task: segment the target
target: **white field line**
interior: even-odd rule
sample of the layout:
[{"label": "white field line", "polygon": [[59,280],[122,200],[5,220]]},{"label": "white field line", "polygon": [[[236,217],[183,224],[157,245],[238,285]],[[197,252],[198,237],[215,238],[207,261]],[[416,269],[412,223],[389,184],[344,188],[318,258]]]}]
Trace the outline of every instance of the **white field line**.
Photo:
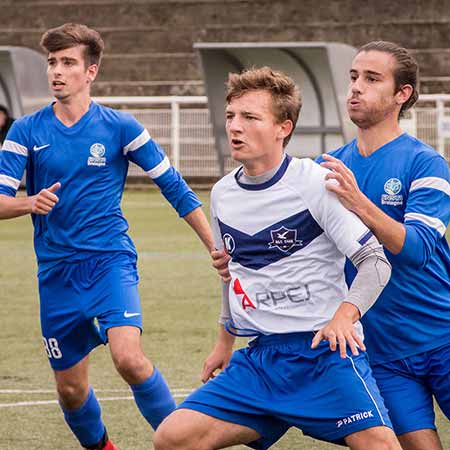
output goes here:
[{"label": "white field line", "polygon": [[[57,391],[54,389],[0,389],[0,394],[48,394],[54,393]],[[125,388],[119,389],[94,389],[95,392],[125,392],[129,393],[130,389]],[[192,388],[176,388],[171,390],[171,392],[176,393],[188,393],[192,392]]]},{"label": "white field line", "polygon": [[[58,404],[58,400],[44,400],[40,401],[25,401],[9,403],[0,403],[0,408],[13,407],[29,406],[48,405]],[[56,391],[52,390],[25,390],[3,389],[5,390],[0,390],[0,394],[9,394],[13,393],[18,394],[30,394],[53,393]],[[134,396],[128,395],[130,396],[104,397],[99,397],[98,400],[101,401],[113,401],[134,400]],[[193,391],[190,389],[173,389],[172,392],[174,398],[183,398]],[[129,390],[123,389],[99,389],[95,392],[130,392]]]}]

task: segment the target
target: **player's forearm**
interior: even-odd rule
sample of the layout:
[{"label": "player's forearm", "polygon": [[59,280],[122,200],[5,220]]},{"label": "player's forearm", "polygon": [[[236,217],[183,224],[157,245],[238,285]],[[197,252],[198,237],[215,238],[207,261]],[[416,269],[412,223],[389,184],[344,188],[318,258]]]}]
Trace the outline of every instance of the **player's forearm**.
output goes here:
[{"label": "player's forearm", "polygon": [[391,266],[384,253],[381,245],[372,235],[368,242],[350,258],[352,262],[358,270],[357,274],[351,285],[346,301],[357,307],[361,316],[365,314],[373,305],[390,279],[391,271]]},{"label": "player's forearm", "polygon": [[403,224],[393,219],[385,213],[373,203],[368,198],[364,196],[364,200],[356,207],[352,209],[360,218],[365,224],[374,234],[383,245],[386,248],[393,254],[397,254],[401,251],[405,241],[406,230]]},{"label": "player's forearm", "polygon": [[200,207],[198,207],[183,217],[186,222],[190,225],[199,237],[209,252],[213,251],[215,247],[214,244],[211,228],[205,215]]},{"label": "player's forearm", "polygon": [[219,327],[218,338],[217,336],[216,346],[221,346],[225,349],[229,349],[228,350],[232,349],[235,341],[235,336],[227,332],[224,325],[220,323]]},{"label": "player's forearm", "polygon": [[222,289],[221,302],[221,309],[219,319],[219,323],[223,325],[228,322],[231,318],[231,312],[229,302],[229,282],[226,282],[222,281],[221,284]]},{"label": "player's forearm", "polygon": [[8,196],[0,193],[0,219],[7,219],[19,217],[31,213],[31,197],[21,197],[17,198]]}]

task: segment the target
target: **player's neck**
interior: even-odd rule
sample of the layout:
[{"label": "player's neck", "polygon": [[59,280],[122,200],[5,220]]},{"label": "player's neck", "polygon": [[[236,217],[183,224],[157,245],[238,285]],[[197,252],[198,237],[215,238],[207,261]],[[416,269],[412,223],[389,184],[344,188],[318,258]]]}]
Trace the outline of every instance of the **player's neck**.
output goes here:
[{"label": "player's neck", "polygon": [[57,118],[65,125],[69,127],[76,123],[86,114],[90,107],[91,100],[91,96],[84,96],[81,98],[74,99],[70,99],[67,101],[63,101],[57,100],[53,105],[53,110]]},{"label": "player's neck", "polygon": [[359,153],[364,156],[369,156],[383,146],[400,136],[403,132],[397,121],[394,121],[383,121],[369,128],[364,129],[358,128],[357,137],[357,141]]},{"label": "player's neck", "polygon": [[285,155],[283,151],[279,152],[269,158],[265,158],[250,160],[243,162],[243,170],[245,175],[252,177],[260,176],[270,171],[276,167],[280,165]]}]

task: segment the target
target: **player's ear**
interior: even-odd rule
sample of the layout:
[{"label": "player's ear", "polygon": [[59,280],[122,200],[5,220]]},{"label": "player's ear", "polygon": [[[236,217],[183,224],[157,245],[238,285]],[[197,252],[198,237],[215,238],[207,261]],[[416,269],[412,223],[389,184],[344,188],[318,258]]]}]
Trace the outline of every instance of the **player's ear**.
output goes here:
[{"label": "player's ear", "polygon": [[293,122],[290,120],[288,119],[279,124],[280,128],[279,131],[279,135],[278,137],[283,140],[288,136],[290,135],[294,127]]},{"label": "player's ear", "polygon": [[96,64],[92,64],[88,66],[87,70],[88,82],[92,83],[95,79],[97,75],[98,71],[98,65]]},{"label": "player's ear", "polygon": [[400,87],[400,88],[395,95],[395,96],[397,103],[401,105],[408,101],[408,100],[411,96],[412,95],[414,90],[412,86],[410,84],[406,84]]}]

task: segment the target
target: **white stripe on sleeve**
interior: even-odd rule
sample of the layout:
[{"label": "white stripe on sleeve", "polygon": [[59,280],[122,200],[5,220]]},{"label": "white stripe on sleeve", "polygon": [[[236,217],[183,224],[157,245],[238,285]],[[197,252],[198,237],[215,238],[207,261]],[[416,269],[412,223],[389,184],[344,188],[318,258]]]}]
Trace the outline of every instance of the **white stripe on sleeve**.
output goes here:
[{"label": "white stripe on sleeve", "polygon": [[156,166],[148,171],[147,172],[148,176],[153,179],[157,178],[160,176],[170,168],[170,162],[167,156],[165,156],[165,158]]},{"label": "white stripe on sleeve", "polygon": [[436,177],[423,177],[425,178],[416,179],[411,183],[410,192],[416,189],[423,188],[430,188],[442,191],[443,192],[448,195],[450,195],[450,185],[448,181],[442,178]]},{"label": "white stripe on sleeve", "polygon": [[3,144],[2,150],[12,152],[20,155],[26,157],[28,157],[28,148],[20,144],[10,140],[5,140]]},{"label": "white stripe on sleeve", "polygon": [[5,186],[14,188],[16,190],[18,189],[20,184],[20,180],[14,178],[6,175],[1,175],[0,173],[0,185],[4,185]]},{"label": "white stripe on sleeve", "polygon": [[151,138],[149,132],[145,128],[139,136],[138,136],[123,148],[123,154],[125,155],[130,151],[134,151],[138,149],[143,145],[148,142]]},{"label": "white stripe on sleeve", "polygon": [[424,215],[425,214],[415,213],[408,213],[404,215],[405,221],[417,220],[422,222],[428,226],[437,230],[441,236],[443,236],[446,230],[446,228],[444,224],[440,219]]}]

